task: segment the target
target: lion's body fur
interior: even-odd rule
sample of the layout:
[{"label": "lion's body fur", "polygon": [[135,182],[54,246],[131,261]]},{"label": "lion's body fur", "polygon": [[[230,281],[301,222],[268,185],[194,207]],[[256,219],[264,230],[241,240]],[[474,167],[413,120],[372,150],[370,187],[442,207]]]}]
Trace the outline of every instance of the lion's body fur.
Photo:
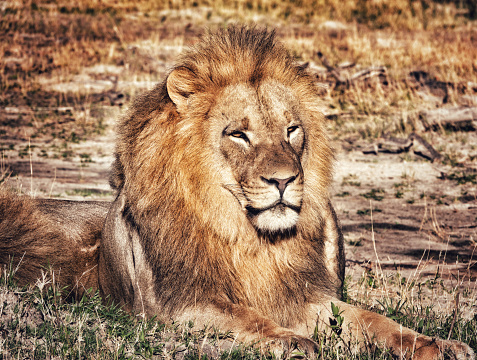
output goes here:
[{"label": "lion's body fur", "polygon": [[[311,355],[319,347],[309,337],[315,330],[328,331],[333,316],[330,312],[331,301],[338,305],[344,318],[341,337],[347,342],[354,335],[364,341],[375,340],[393,349],[397,355],[414,355],[414,359],[436,359],[444,348],[460,358],[474,359],[472,351],[467,345],[452,341],[437,341],[400,326],[389,318],[340,302],[345,264],[342,235],[327,191],[332,175],[333,153],[324,130],[324,119],[317,106],[317,93],[312,77],[300,67],[269,31],[233,26],[208,36],[185,54],[163,82],[137,99],[119,124],[115,158],[110,181],[117,193],[104,222],[100,249],[81,263],[79,269],[99,257],[97,277],[87,283],[99,287],[102,293],[131,311],[178,321],[193,320],[198,328],[206,325],[236,332],[239,340],[256,341],[263,338],[280,342],[286,347],[294,342]],[[50,258],[65,269],[77,254],[60,254],[52,244],[95,246],[100,222],[104,219],[106,208],[89,203],[84,219],[72,225],[79,237],[72,238],[63,227],[56,231],[52,223],[64,220],[60,210],[45,211],[49,205],[20,200],[11,205],[0,197],[0,210],[22,215],[16,220],[7,215],[0,223],[0,248],[15,253],[31,250],[33,263]],[[73,282],[78,273],[70,269],[68,280]],[[12,220],[21,230],[9,231]],[[24,225],[28,217],[36,217],[38,221]],[[0,254],[0,262],[7,263],[6,256]],[[46,239],[35,243],[37,237]]]},{"label": "lion's body fur", "polygon": [[21,285],[34,282],[41,277],[42,271],[46,273],[52,268],[55,272],[56,280],[61,284],[67,284],[73,286],[73,291],[77,294],[82,294],[85,289],[97,288],[97,267],[102,227],[110,204],[101,202],[80,202],[49,200],[38,200],[15,196],[4,190],[0,190],[0,264],[11,266],[12,270],[16,270],[15,276]]}]

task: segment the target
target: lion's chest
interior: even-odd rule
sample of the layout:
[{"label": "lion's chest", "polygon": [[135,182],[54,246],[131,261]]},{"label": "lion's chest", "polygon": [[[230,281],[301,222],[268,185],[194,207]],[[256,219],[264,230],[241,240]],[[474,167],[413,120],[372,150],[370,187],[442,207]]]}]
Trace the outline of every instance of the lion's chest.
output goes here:
[{"label": "lion's chest", "polygon": [[263,314],[275,320],[283,326],[287,326],[297,319],[305,309],[307,303],[313,300],[317,287],[302,269],[307,268],[307,259],[303,258],[285,248],[277,248],[273,249],[265,249],[252,254],[236,255],[234,263],[234,276],[237,280],[237,296],[236,301],[259,310]]}]

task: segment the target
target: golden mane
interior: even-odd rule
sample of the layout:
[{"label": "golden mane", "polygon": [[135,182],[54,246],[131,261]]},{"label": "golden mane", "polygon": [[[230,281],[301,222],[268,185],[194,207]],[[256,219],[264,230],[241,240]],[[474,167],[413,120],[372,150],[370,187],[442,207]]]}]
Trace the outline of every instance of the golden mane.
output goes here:
[{"label": "golden mane", "polygon": [[[194,144],[201,146],[205,142],[193,141],[207,130],[207,114],[213,104],[217,94],[226,86],[241,82],[258,85],[262,79],[271,78],[292,88],[312,115],[308,122],[310,134],[309,145],[317,145],[307,169],[311,176],[308,182],[312,187],[309,195],[324,194],[323,199],[316,198],[309,202],[322,204],[328,200],[327,190],[332,177],[331,170],[334,157],[328,141],[322,128],[323,118],[316,105],[317,90],[312,78],[302,67],[298,66],[283,46],[276,41],[274,32],[243,27],[230,27],[206,37],[182,56],[173,70],[183,68],[189,69],[194,75],[191,85],[198,98],[190,107],[190,112],[187,117],[182,117],[178,114],[169,97],[165,80],[150,91],[137,98],[129,112],[119,124],[116,154],[117,159],[113,167],[111,182],[114,188],[121,189],[127,182],[126,191],[134,191],[134,195],[139,197],[138,201],[143,209],[158,204],[151,196],[152,184],[160,197],[172,187],[178,186],[177,181],[193,169],[202,176],[211,170],[206,158],[191,168],[187,168],[182,175],[179,171],[188,162],[183,159],[189,149],[193,149],[193,157],[201,156],[206,157],[194,148]],[[146,148],[144,144],[146,138],[157,139],[157,142],[149,142]],[[160,174],[156,165],[167,166]],[[175,180],[169,184],[167,180],[172,174]],[[199,170],[200,165],[206,166]]]}]

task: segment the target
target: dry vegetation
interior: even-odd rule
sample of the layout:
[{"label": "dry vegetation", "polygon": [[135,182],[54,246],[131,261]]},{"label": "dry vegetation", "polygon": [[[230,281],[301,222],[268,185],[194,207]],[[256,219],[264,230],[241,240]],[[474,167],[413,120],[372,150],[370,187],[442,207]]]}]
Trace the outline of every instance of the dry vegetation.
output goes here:
[{"label": "dry vegetation", "polygon": [[[194,42],[206,27],[215,28],[237,21],[275,27],[285,43],[301,62],[307,62],[325,87],[324,94],[325,113],[338,115],[339,136],[357,132],[364,137],[380,137],[384,132],[407,133],[416,130],[418,110],[445,105],[474,105],[477,86],[476,53],[475,5],[471,0],[454,3],[442,1],[372,1],[350,0],[345,2],[308,0],[284,1],[258,0],[242,1],[210,0],[157,2],[151,1],[91,1],[81,0],[74,3],[64,1],[4,1],[1,5],[0,33],[3,40],[0,44],[0,134],[5,139],[20,138],[24,141],[40,138],[44,140],[63,139],[56,145],[62,148],[69,141],[75,142],[103,129],[104,106],[126,104],[132,95],[159,80],[183,46]],[[325,71],[317,52],[321,52],[333,67],[354,65],[344,71],[344,77],[373,66],[384,66],[386,79],[376,78],[349,86],[336,84]],[[8,141],[2,141],[5,150],[13,144]],[[69,157],[70,153],[58,151],[62,157]],[[51,149],[43,149],[44,158]],[[39,147],[33,153],[41,153]]]},{"label": "dry vegetation", "polygon": [[[349,300],[382,312],[402,323],[427,334],[464,340],[477,350],[476,281],[475,257],[477,210],[477,150],[476,121],[459,131],[442,126],[430,130],[423,122],[423,111],[477,106],[477,13],[475,1],[388,0],[238,0],[102,1],[98,0],[56,1],[19,1],[0,1],[0,180],[31,194],[77,198],[112,198],[107,186],[107,173],[112,151],[114,120],[134,95],[160,80],[184,47],[194,42],[207,27],[213,29],[235,22],[250,23],[277,28],[277,34],[300,62],[307,65],[322,90],[323,111],[330,120],[329,128],[342,157],[354,158],[357,167],[338,171],[335,201],[344,226],[352,275],[347,286]],[[184,327],[168,328],[151,320],[135,319],[114,308],[104,307],[95,295],[77,304],[64,304],[56,288],[41,292],[45,280],[32,289],[16,289],[5,271],[0,289],[0,358],[44,358],[211,357],[223,350],[222,358],[244,358],[269,357],[266,351],[232,346],[234,339],[211,328],[197,334]],[[399,242],[410,235],[378,226],[383,223],[409,227],[414,235],[441,244],[444,250],[459,245],[459,251],[440,251],[435,262],[430,259],[433,250],[400,268],[390,254],[374,253],[375,238]],[[361,154],[369,146],[387,149],[383,139],[406,138],[416,132],[442,156],[432,164],[411,150],[386,157]],[[338,349],[339,336],[316,337],[324,348],[320,358],[373,359],[391,358],[387,352],[370,349],[356,356],[345,343]],[[367,178],[361,170],[386,162],[404,165],[397,176],[387,174],[382,183],[371,185],[372,172]],[[411,165],[421,169],[437,168],[443,178],[433,177],[431,188]],[[354,80],[353,76],[372,67],[375,71]],[[458,270],[447,270],[450,260]],[[432,277],[423,268],[431,266]]]}]

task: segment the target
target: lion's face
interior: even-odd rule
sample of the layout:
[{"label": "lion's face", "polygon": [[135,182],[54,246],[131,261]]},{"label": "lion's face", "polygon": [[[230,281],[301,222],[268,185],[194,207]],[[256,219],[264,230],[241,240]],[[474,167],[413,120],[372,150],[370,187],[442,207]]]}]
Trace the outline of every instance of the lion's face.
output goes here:
[{"label": "lion's face", "polygon": [[209,114],[209,120],[213,130],[209,133],[215,138],[209,143],[214,144],[214,152],[221,163],[221,167],[226,170],[222,186],[233,194],[258,232],[271,233],[293,230],[299,218],[303,196],[303,170],[301,164],[305,146],[305,130],[300,115],[300,106],[290,89],[273,80],[265,80],[257,89],[248,84],[230,85],[224,89]]}]

